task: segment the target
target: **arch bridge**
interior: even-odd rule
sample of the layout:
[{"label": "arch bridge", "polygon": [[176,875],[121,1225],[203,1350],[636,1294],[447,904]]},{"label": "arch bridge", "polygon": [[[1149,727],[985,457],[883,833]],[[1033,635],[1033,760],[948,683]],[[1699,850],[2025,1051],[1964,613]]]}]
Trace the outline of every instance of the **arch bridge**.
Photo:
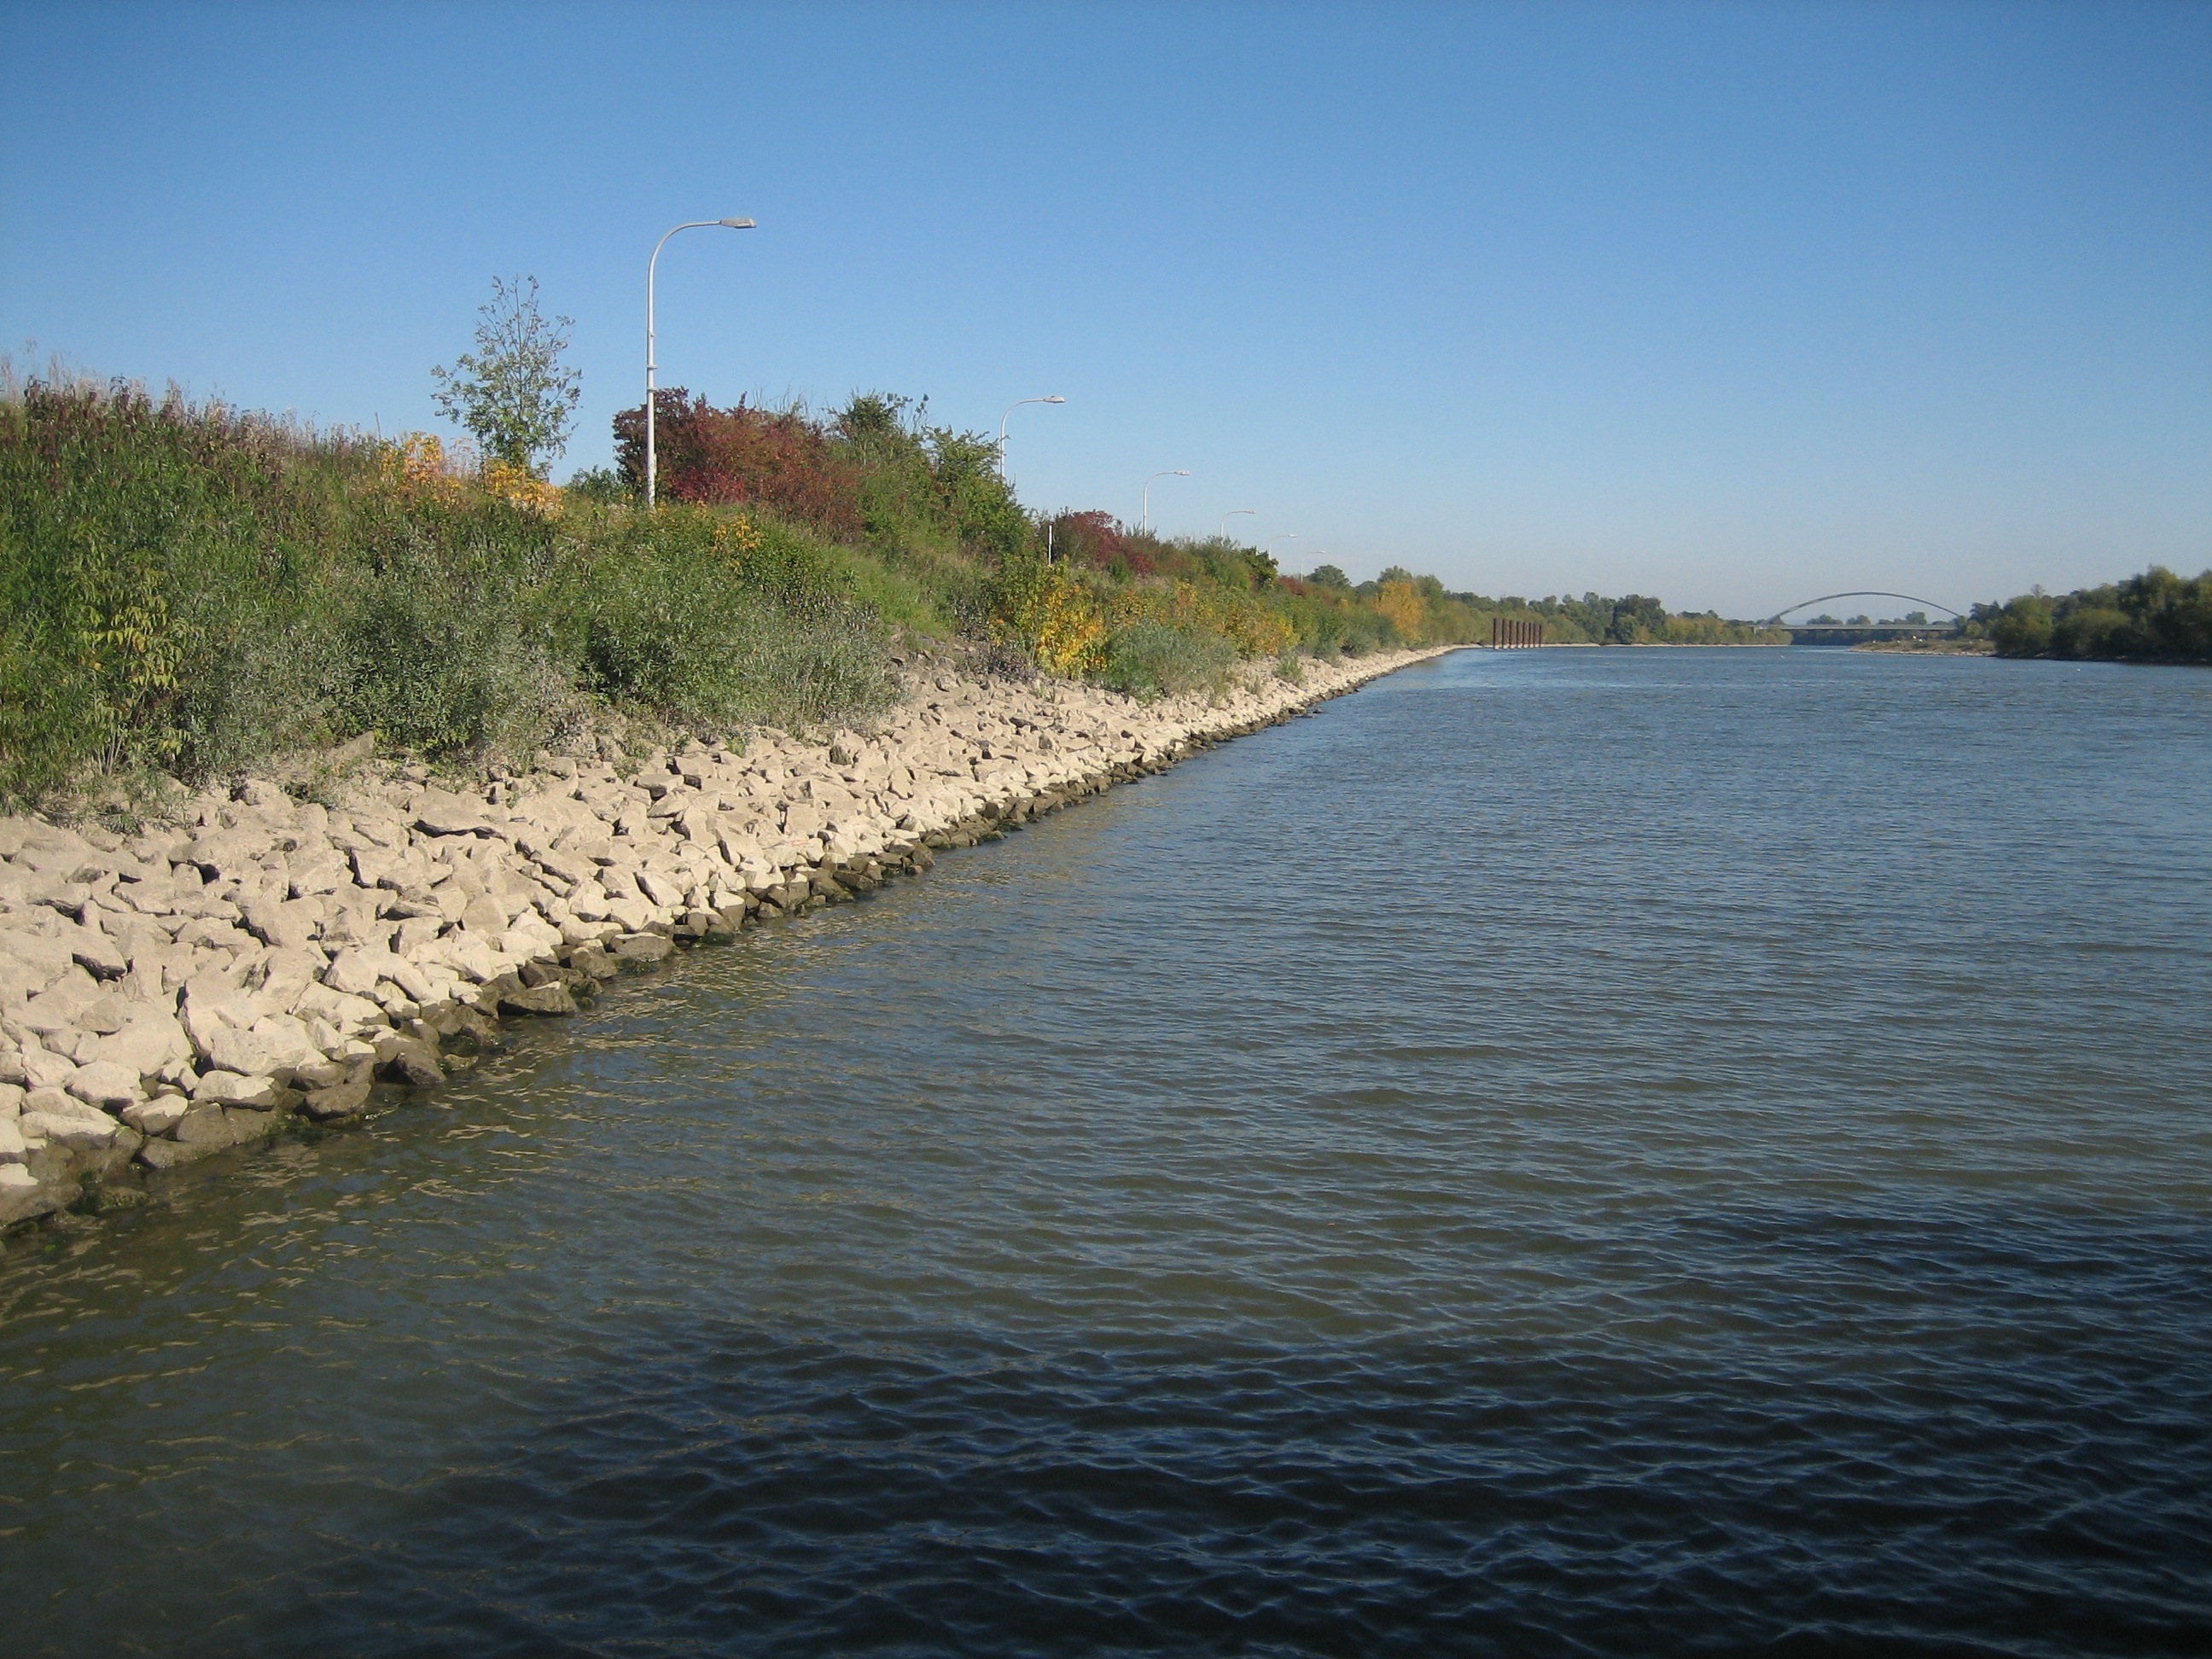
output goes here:
[{"label": "arch bridge", "polygon": [[[1938,637],[1956,633],[1965,620],[1964,613],[1954,608],[1916,596],[1881,590],[1856,590],[1818,596],[1786,607],[1759,623],[1763,627],[1787,629],[1796,640],[1851,635],[1867,638]],[[1784,620],[1792,614],[1834,601],[1875,598],[1906,601],[1928,611],[1941,611],[1950,619],[1945,622],[1921,622],[1843,623],[1831,622],[1790,623]]]}]

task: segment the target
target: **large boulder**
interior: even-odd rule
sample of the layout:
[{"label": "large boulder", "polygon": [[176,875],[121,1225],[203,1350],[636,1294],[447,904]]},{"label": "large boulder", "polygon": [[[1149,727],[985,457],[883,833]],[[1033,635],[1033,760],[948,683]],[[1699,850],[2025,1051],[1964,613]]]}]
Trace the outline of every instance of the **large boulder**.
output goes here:
[{"label": "large boulder", "polygon": [[33,1036],[25,1036],[16,1066],[9,1069],[21,1073],[6,1079],[33,1090],[62,1087],[78,1068],[76,1062],[44,1047]]},{"label": "large boulder", "polygon": [[366,1109],[371,1095],[371,1079],[364,1077],[307,1092],[301,1105],[301,1114],[314,1121],[325,1122],[357,1115]]},{"label": "large boulder", "polygon": [[274,1076],[265,1073],[246,1075],[225,1070],[213,1070],[203,1075],[194,1085],[191,1094],[196,1105],[234,1106],[260,1110],[273,1110],[290,1091],[284,1090]]},{"label": "large boulder", "polygon": [[97,1060],[81,1068],[67,1083],[66,1092],[94,1109],[117,1113],[144,1097],[140,1072],[112,1060]]},{"label": "large boulder", "polygon": [[72,967],[72,955],[64,940],[11,927],[0,934],[0,1002],[15,1002],[42,991]]},{"label": "large boulder", "polygon": [[322,922],[323,908],[319,904],[303,901],[282,901],[261,898],[246,900],[241,906],[245,924],[251,932],[272,946],[286,950],[303,950],[312,944]]},{"label": "large boulder", "polygon": [[216,1032],[225,1028],[250,1026],[261,1012],[252,995],[242,990],[222,969],[207,969],[195,975],[185,985],[180,1001],[180,1019],[187,1036],[198,1055],[207,1056]]},{"label": "large boulder", "polygon": [[554,1016],[573,1015],[579,1011],[567,984],[552,981],[532,987],[526,987],[504,993],[498,1000],[498,1012],[510,1017]]},{"label": "large boulder", "polygon": [[182,1096],[164,1094],[125,1108],[121,1115],[124,1121],[149,1137],[169,1134],[191,1104]]},{"label": "large boulder", "polygon": [[381,1039],[374,1045],[378,1074],[386,1080],[415,1087],[430,1087],[444,1080],[444,1070],[436,1051],[422,1040],[395,1035]]},{"label": "large boulder", "polygon": [[77,1151],[101,1148],[113,1144],[118,1124],[104,1111],[57,1090],[39,1090],[28,1096],[17,1123],[27,1143],[43,1140]]},{"label": "large boulder", "polygon": [[120,979],[128,970],[128,959],[118,941],[97,928],[79,926],[64,934],[75,961],[100,980]]},{"label": "large boulder", "polygon": [[324,1050],[313,1041],[305,1023],[292,1016],[266,1016],[249,1028],[227,1027],[216,1033],[208,1057],[219,1068],[244,1074],[283,1073],[325,1062]]},{"label": "large boulder", "polygon": [[496,833],[482,802],[435,789],[425,791],[416,810],[415,826],[426,833],[439,836],[472,834],[491,835]]},{"label": "large boulder", "polygon": [[62,1209],[74,1194],[67,1185],[41,1183],[34,1173],[22,1163],[0,1164],[0,1227],[11,1226]]},{"label": "large boulder", "polygon": [[154,1077],[175,1062],[191,1058],[196,1051],[179,1019],[165,1012],[143,1014],[118,1032],[101,1039],[95,1048],[94,1064],[110,1063],[127,1068],[139,1077]]},{"label": "large boulder", "polygon": [[[170,1139],[180,1145],[218,1148],[235,1144],[237,1137],[224,1105],[217,1099],[195,1102],[174,1124]],[[149,1140],[149,1147],[157,1143]]]}]

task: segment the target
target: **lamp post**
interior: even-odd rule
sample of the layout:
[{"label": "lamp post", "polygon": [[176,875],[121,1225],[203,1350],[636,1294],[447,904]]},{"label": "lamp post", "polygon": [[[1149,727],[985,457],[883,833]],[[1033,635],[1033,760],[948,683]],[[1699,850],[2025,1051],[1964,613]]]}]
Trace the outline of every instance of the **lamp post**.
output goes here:
[{"label": "lamp post", "polygon": [[1007,440],[1007,421],[1015,409],[1030,404],[1062,404],[1066,401],[1064,397],[1055,394],[1048,396],[1020,399],[1009,406],[1002,416],[997,456],[1003,480],[1006,475],[1005,454]]},{"label": "lamp post", "polygon": [[1256,509],[1235,509],[1224,515],[1218,535],[1218,539],[1227,540],[1227,524],[1229,518],[1242,515],[1257,516]]},{"label": "lamp post", "polygon": [[669,229],[656,243],[648,262],[647,306],[647,356],[646,382],[646,440],[645,502],[649,511],[654,507],[657,471],[656,436],[655,279],[658,257],[665,242],[678,232],[690,228],[719,227],[739,229],[756,228],[756,222],[749,218],[725,218],[714,221],[688,222]]},{"label": "lamp post", "polygon": [[1298,532],[1285,532],[1269,539],[1262,552],[1271,555],[1273,545],[1283,540],[1298,538]]},{"label": "lamp post", "polygon": [[1188,470],[1178,469],[1164,471],[1152,475],[1145,482],[1143,495],[1143,511],[1140,528],[1146,533],[1150,533],[1149,507],[1149,490],[1152,483],[1160,477],[1189,477]]}]

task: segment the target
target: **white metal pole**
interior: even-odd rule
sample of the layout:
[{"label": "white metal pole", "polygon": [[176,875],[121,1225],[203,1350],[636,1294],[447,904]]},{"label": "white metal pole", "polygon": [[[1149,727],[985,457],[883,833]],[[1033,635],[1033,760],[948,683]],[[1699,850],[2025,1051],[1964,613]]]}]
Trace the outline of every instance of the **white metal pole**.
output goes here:
[{"label": "white metal pole", "polygon": [[657,471],[656,439],[656,366],[655,282],[659,253],[668,240],[682,229],[719,226],[737,229],[756,228],[756,222],[748,218],[726,218],[715,221],[688,222],[669,229],[656,243],[648,261],[647,307],[647,360],[646,368],[645,441],[645,503],[649,511],[655,505]]},{"label": "white metal pole", "polygon": [[1235,509],[1224,515],[1218,538],[1224,540],[1227,538],[1227,522],[1229,518],[1242,515],[1257,516],[1256,509]]},{"label": "white metal pole", "polygon": [[1188,470],[1164,470],[1152,475],[1145,482],[1143,492],[1143,507],[1140,527],[1145,533],[1150,533],[1149,505],[1149,492],[1151,483],[1161,477],[1189,477]]}]

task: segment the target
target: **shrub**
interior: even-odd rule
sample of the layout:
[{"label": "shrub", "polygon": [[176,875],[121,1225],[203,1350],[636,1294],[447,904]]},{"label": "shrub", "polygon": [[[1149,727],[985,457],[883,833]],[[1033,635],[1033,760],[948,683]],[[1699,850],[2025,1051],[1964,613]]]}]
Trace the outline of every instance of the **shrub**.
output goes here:
[{"label": "shrub", "polygon": [[993,593],[997,636],[1023,647],[1037,665],[1058,675],[1073,677],[1095,672],[1106,661],[1109,627],[1094,595],[1060,566],[1024,556],[1004,562]]},{"label": "shrub", "polygon": [[801,722],[850,718],[882,706],[889,693],[887,646],[876,613],[853,600],[844,555],[787,526],[687,508],[652,515],[556,491],[500,462],[477,468],[425,436],[384,445],[260,421],[129,387],[33,381],[0,392],[0,799],[24,802],[64,786],[83,771],[158,764],[196,778],[247,766],[272,751],[374,729],[394,745],[467,757],[526,750],[599,695],[673,720]]},{"label": "shrub", "polygon": [[2039,596],[2029,596],[2009,602],[1995,617],[1990,631],[1997,650],[2007,655],[2040,655],[2049,649],[2053,634],[2054,620],[2051,603]]},{"label": "shrub", "polygon": [[1101,680],[1111,689],[1148,699],[1164,696],[1181,696],[1202,689],[1220,689],[1236,659],[1235,649],[1225,638],[1154,622],[1138,622],[1115,630],[1108,641]]}]

